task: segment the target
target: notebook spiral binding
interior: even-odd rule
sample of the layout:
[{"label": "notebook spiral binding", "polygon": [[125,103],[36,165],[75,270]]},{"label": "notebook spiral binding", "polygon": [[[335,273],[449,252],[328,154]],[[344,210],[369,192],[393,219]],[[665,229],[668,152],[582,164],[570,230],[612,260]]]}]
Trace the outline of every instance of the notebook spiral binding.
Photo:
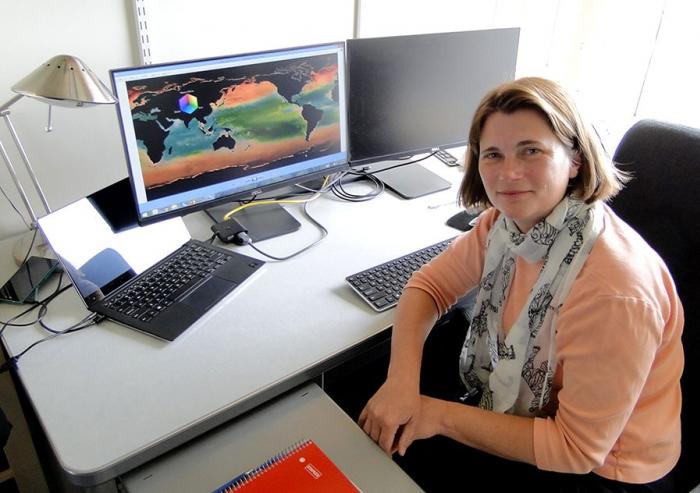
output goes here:
[{"label": "notebook spiral binding", "polygon": [[302,439],[267,460],[253,469],[241,474],[212,492],[215,493],[234,493],[239,489],[263,473],[273,468],[283,461],[290,455],[297,451],[302,449],[311,443],[311,439]]}]

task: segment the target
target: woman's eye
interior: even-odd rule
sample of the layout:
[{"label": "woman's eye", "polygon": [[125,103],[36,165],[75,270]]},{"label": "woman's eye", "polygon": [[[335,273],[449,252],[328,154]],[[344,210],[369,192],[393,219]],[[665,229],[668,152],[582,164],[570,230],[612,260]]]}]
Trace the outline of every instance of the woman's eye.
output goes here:
[{"label": "woman's eye", "polygon": [[525,149],[525,154],[530,156],[533,155],[539,154],[541,152],[540,149],[532,147]]},{"label": "woman's eye", "polygon": [[495,159],[498,157],[498,153],[494,152],[489,152],[482,154],[482,158],[485,159]]}]

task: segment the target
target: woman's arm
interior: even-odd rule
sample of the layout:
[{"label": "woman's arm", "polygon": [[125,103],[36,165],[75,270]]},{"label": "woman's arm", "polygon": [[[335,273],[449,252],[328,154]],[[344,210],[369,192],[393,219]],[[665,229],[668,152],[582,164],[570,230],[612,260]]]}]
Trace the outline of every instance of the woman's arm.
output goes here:
[{"label": "woman's arm", "polygon": [[410,444],[415,440],[427,438],[436,435],[443,435],[482,451],[512,460],[535,464],[533,436],[534,419],[489,411],[455,402],[447,401],[421,396],[420,408],[404,426],[396,448],[399,454],[403,455]]},{"label": "woman's arm", "polygon": [[359,423],[363,430],[389,454],[394,452],[397,439],[397,431],[410,420],[419,407],[420,403],[419,389],[421,360],[425,339],[438,317],[438,311],[431,297],[421,289],[407,288],[399,300],[396,317],[392,333],[391,357],[386,381],[369,401],[361,413],[359,419]]},{"label": "woman's arm", "polygon": [[424,342],[437,319],[455,302],[478,283],[483,265],[484,246],[488,232],[496,217],[496,212],[492,210],[482,215],[474,229],[454,241],[443,253],[421,268],[410,280],[399,301],[392,334],[391,355],[387,380],[366,405],[359,418],[359,423],[367,434],[388,453],[393,453],[396,449],[401,428],[408,422],[420,406],[420,373]]},{"label": "woman's arm", "polygon": [[404,292],[398,306],[396,322],[392,336],[391,358],[386,382],[370,400],[360,415],[359,424],[368,435],[379,444],[388,455],[398,451],[402,456],[413,441],[441,434],[483,451],[506,458],[534,464],[533,419],[497,413],[458,403],[441,400],[419,395],[419,383],[422,352],[425,339],[437,319],[437,311],[431,297],[421,290],[409,288]]},{"label": "woman's arm", "polygon": [[586,473],[602,466],[625,430],[629,430],[629,436],[621,442],[625,449],[615,460],[626,459],[629,450],[636,449],[629,457],[653,454],[651,445],[668,430],[675,405],[673,397],[682,365],[682,357],[671,356],[667,359],[659,353],[664,333],[664,322],[659,312],[647,301],[627,296],[594,296],[591,289],[584,291],[571,291],[571,306],[561,311],[557,336],[557,353],[561,370],[561,388],[557,394],[557,411],[555,416],[536,420],[533,435],[538,468],[561,472]]}]

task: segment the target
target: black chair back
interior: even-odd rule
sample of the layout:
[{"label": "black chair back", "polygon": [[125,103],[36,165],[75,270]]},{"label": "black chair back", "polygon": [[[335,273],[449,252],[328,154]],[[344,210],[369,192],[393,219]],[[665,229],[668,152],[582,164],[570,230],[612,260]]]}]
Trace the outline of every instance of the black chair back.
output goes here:
[{"label": "black chair back", "polygon": [[683,393],[681,458],[676,469],[677,491],[689,491],[700,483],[700,400],[697,395],[700,391],[700,329],[699,325],[700,285],[700,271],[696,256],[700,251],[700,130],[653,120],[642,120],[629,129],[622,139],[613,158],[621,169],[632,172],[634,177],[610,205],[621,218],[637,230],[665,261],[671,272],[684,308],[685,318],[683,341],[685,356],[685,368],[681,383]]}]

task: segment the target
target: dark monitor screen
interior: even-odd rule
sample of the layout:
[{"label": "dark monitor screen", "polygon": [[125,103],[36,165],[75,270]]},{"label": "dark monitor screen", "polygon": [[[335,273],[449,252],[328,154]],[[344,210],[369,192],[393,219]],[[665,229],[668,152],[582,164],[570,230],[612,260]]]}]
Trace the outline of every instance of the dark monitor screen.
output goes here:
[{"label": "dark monitor screen", "polygon": [[478,104],[487,91],[500,83],[514,78],[518,50],[519,28],[474,31],[347,40],[348,77],[348,107],[350,162],[354,165],[430,151],[435,148],[443,148],[466,144],[469,123]]},{"label": "dark monitor screen", "polygon": [[111,75],[138,219],[141,224],[189,212],[337,171],[348,164],[345,80],[345,43],[328,44],[257,53],[112,70]]}]

